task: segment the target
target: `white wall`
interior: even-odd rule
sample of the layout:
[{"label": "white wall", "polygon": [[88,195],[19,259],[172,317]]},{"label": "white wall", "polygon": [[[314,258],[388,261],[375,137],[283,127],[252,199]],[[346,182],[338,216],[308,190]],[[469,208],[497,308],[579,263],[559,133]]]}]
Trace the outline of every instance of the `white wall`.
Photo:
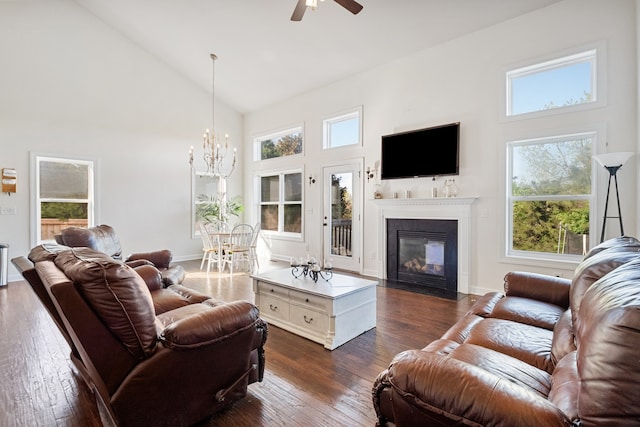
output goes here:
[{"label": "white wall", "polygon": [[[479,196],[473,210],[472,292],[501,288],[503,273],[516,268],[571,276],[571,268],[547,268],[505,263],[501,260],[502,210],[502,145],[507,136],[555,130],[585,124],[605,126],[610,151],[637,151],[637,101],[636,0],[569,0],[388,64],[383,62],[376,68],[244,117],[223,105],[216,104],[216,130],[244,140],[245,175],[241,164],[230,183],[229,195],[244,193],[247,222],[256,222],[256,201],[252,199],[254,172],[277,167],[272,162],[252,163],[251,136],[304,122],[307,148],[301,165],[306,178],[310,172],[320,177],[321,166],[337,159],[321,151],[321,122],[326,116],[361,104],[364,108],[364,147],[340,151],[340,158],[363,157],[365,167],[379,159],[379,141],[382,134],[458,120],[462,122],[460,195]],[[170,247],[177,260],[200,256],[200,242],[190,238],[190,174],[186,157],[190,145],[198,145],[203,128],[210,127],[210,94],[176,73],[161,60],[147,53],[69,0],[0,2],[0,167],[17,167],[19,179],[17,195],[0,194],[0,207],[16,207],[17,215],[0,215],[0,242],[10,244],[10,257],[26,254],[30,247],[29,153],[33,151],[53,154],[89,156],[99,160],[99,222],[112,224],[120,235],[125,252]],[[533,121],[505,124],[500,121],[502,74],[507,67],[546,57],[596,41],[607,45],[607,105],[584,115],[563,114],[546,129],[538,129]],[[305,187],[306,219],[305,242],[273,242],[274,254],[286,256],[307,249],[320,254],[322,222],[320,187]],[[375,206],[365,202],[363,273],[376,275],[381,271]],[[638,233],[636,164],[626,164],[620,173],[625,229]],[[430,195],[431,179],[387,182],[386,192],[408,188],[416,198]],[[374,189],[365,183],[366,199]],[[604,203],[601,187],[597,206]],[[11,277],[18,278],[11,266]]]},{"label": "white wall", "polygon": [[[305,169],[305,176],[314,173],[319,176],[323,164],[336,160],[334,156],[322,152],[322,118],[358,104],[364,107],[364,147],[340,152],[339,157],[364,157],[365,166],[374,164],[379,157],[381,135],[396,131],[461,121],[461,171],[457,180],[460,196],[478,196],[473,208],[472,234],[472,293],[502,289],[502,278],[507,271],[518,269],[571,276],[574,265],[535,266],[505,262],[501,256],[504,218],[503,210],[504,142],[508,138],[539,136],[583,126],[599,126],[606,131],[607,151],[636,151],[637,130],[636,25],[635,1],[568,0],[391,63],[382,63],[376,68],[246,116],[244,122],[245,152],[250,153],[252,136],[297,123],[305,123],[305,155],[299,161]],[[504,70],[532,61],[543,60],[576,48],[599,43],[606,47],[606,101],[604,106],[587,113],[562,114],[540,126],[540,122],[529,120],[507,123],[501,120],[501,107],[503,100]],[[321,189],[307,187],[305,198],[307,217],[304,242],[273,241],[274,256],[298,255],[308,245],[312,253],[319,254],[321,249]],[[375,205],[364,202],[364,273],[380,277],[382,256],[376,252],[379,239]],[[636,198],[636,164],[630,163],[619,172],[626,230],[637,231]],[[431,178],[385,181],[385,194],[410,189],[414,197],[429,197],[432,185]],[[246,161],[245,194],[252,194],[252,173],[276,167],[270,162],[253,163],[247,154]],[[370,198],[374,188],[365,183],[365,198]],[[598,207],[604,203],[602,185],[600,181]],[[607,230],[616,231],[612,223]]]},{"label": "white wall", "polygon": [[[175,260],[201,256],[201,242],[191,238],[190,204],[191,196],[188,152],[190,145],[199,146],[204,129],[211,126],[211,94],[182,77],[164,63],[133,44],[73,2],[65,0],[0,2],[0,167],[15,167],[18,172],[18,192],[13,195],[0,194],[0,207],[16,207],[17,215],[0,215],[0,242],[10,244],[9,257],[27,254],[30,248],[29,152],[96,158],[99,164],[97,222],[113,225],[119,235],[125,253],[166,248],[172,249]],[[242,117],[224,105],[216,105],[216,130],[233,136],[242,145]],[[240,194],[242,187],[242,170],[241,166],[229,186],[229,195]],[[17,272],[10,266],[10,280],[18,279]]]}]

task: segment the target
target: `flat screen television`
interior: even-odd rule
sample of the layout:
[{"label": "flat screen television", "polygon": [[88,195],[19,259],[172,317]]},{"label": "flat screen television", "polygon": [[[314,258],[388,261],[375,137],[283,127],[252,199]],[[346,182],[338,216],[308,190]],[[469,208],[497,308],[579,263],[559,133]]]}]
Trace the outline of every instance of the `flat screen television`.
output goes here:
[{"label": "flat screen television", "polygon": [[381,168],[380,173],[381,179],[387,179],[425,177],[449,175],[459,175],[459,134],[460,122],[443,125],[382,136],[381,141]]}]

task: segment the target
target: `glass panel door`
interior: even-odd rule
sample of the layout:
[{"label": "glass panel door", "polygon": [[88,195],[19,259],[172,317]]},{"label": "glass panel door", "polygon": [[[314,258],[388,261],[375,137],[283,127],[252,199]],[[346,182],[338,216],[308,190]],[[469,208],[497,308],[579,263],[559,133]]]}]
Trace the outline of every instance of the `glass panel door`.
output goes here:
[{"label": "glass panel door", "polygon": [[324,259],[337,268],[353,271],[360,271],[360,239],[361,179],[360,175],[361,169],[359,162],[349,164],[324,168]]}]

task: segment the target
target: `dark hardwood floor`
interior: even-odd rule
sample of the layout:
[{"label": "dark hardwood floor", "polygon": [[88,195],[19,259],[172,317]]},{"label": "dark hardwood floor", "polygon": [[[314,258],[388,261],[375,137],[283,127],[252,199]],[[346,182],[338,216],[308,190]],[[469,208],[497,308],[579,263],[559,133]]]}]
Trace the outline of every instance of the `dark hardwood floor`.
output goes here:
[{"label": "dark hardwood floor", "polygon": [[[422,347],[437,338],[469,309],[477,297],[461,295],[454,299],[440,298],[379,285],[377,289],[377,327],[330,352],[320,345],[270,325],[266,348],[266,368],[264,382],[250,385],[248,395],[229,409],[202,423],[198,427],[211,426],[374,426],[376,421],[371,398],[371,388],[376,375],[386,367],[394,355],[406,349]],[[69,358],[69,347],[26,282],[13,282],[0,289],[0,426],[68,426],[89,427],[101,425],[93,395],[74,370]],[[189,272],[184,285],[225,300],[242,299],[254,302],[251,280],[247,273],[225,274],[199,272],[199,261],[182,262]],[[279,262],[261,266],[263,270],[284,267]]]}]

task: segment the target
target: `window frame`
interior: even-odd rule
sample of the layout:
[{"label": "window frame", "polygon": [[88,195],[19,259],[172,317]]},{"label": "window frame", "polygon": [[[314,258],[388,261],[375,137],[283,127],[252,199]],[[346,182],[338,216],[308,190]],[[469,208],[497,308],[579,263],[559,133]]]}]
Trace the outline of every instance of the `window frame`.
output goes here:
[{"label": "window frame", "polygon": [[[503,69],[501,86],[502,90],[501,121],[506,122],[543,118],[571,112],[577,112],[599,108],[606,106],[607,93],[606,88],[606,45],[604,41],[559,52],[540,58],[527,60]],[[580,62],[584,62],[586,58],[591,58],[592,68],[592,100],[588,102],[555,107],[548,109],[516,114],[510,114],[511,106],[511,85],[510,76],[517,77],[528,75]]]},{"label": "window frame", "polygon": [[[253,147],[254,153],[253,158],[254,162],[261,162],[268,161],[266,162],[276,161],[276,159],[284,159],[297,158],[304,155],[305,149],[305,129],[303,124],[299,124],[264,133],[261,133],[253,138]],[[282,156],[265,159],[261,159],[262,143],[267,140],[283,137],[295,133],[300,133],[301,137],[301,151],[302,152],[286,156]]]},{"label": "window frame", "polygon": [[[305,205],[305,195],[304,174],[301,168],[285,169],[273,171],[266,171],[256,174],[256,194],[258,195],[257,208],[257,218],[261,218],[262,212],[261,210],[263,205],[274,205],[278,206],[278,230],[261,229],[264,234],[275,238],[279,238],[287,240],[303,241],[305,225],[305,217],[304,213]],[[301,225],[300,232],[298,233],[284,231],[285,209],[285,205],[300,205],[301,211]],[[299,174],[301,182],[301,193],[299,201],[289,201],[285,200],[285,175]],[[262,178],[278,176],[278,201],[273,201],[263,202],[261,188]]]},{"label": "window frame", "polygon": [[558,263],[576,265],[583,259],[583,255],[564,254],[518,250],[513,249],[513,203],[519,201],[537,201],[541,200],[560,201],[585,200],[589,201],[589,248],[593,247],[596,241],[595,237],[596,231],[598,210],[596,205],[597,183],[596,178],[597,168],[592,165],[590,177],[591,178],[590,194],[573,195],[513,196],[513,158],[512,151],[513,147],[575,140],[578,139],[591,138],[591,157],[598,151],[599,143],[599,135],[603,134],[601,129],[592,129],[574,132],[557,132],[552,135],[518,139],[512,138],[505,143],[505,206],[505,218],[504,261],[510,260],[533,265],[547,264],[548,267]]},{"label": "window frame", "polygon": [[[327,117],[323,120],[323,150],[332,150],[351,147],[361,147],[363,139],[362,137],[363,125],[363,106],[359,106],[332,115]],[[357,128],[358,126],[358,134],[356,143],[334,146],[331,145],[331,125],[339,123],[355,118],[358,118]]]},{"label": "window frame", "polygon": [[41,240],[42,227],[41,226],[41,202],[56,201],[59,199],[46,198],[40,197],[40,166],[41,162],[56,162],[63,163],[84,164],[88,166],[89,173],[88,178],[87,199],[64,199],[64,202],[87,203],[87,227],[94,227],[98,220],[97,215],[97,178],[99,166],[97,160],[92,158],[79,156],[65,156],[31,152],[30,157],[31,170],[30,177],[31,209],[30,208],[31,225],[31,234],[30,238],[32,247],[51,240]]}]

